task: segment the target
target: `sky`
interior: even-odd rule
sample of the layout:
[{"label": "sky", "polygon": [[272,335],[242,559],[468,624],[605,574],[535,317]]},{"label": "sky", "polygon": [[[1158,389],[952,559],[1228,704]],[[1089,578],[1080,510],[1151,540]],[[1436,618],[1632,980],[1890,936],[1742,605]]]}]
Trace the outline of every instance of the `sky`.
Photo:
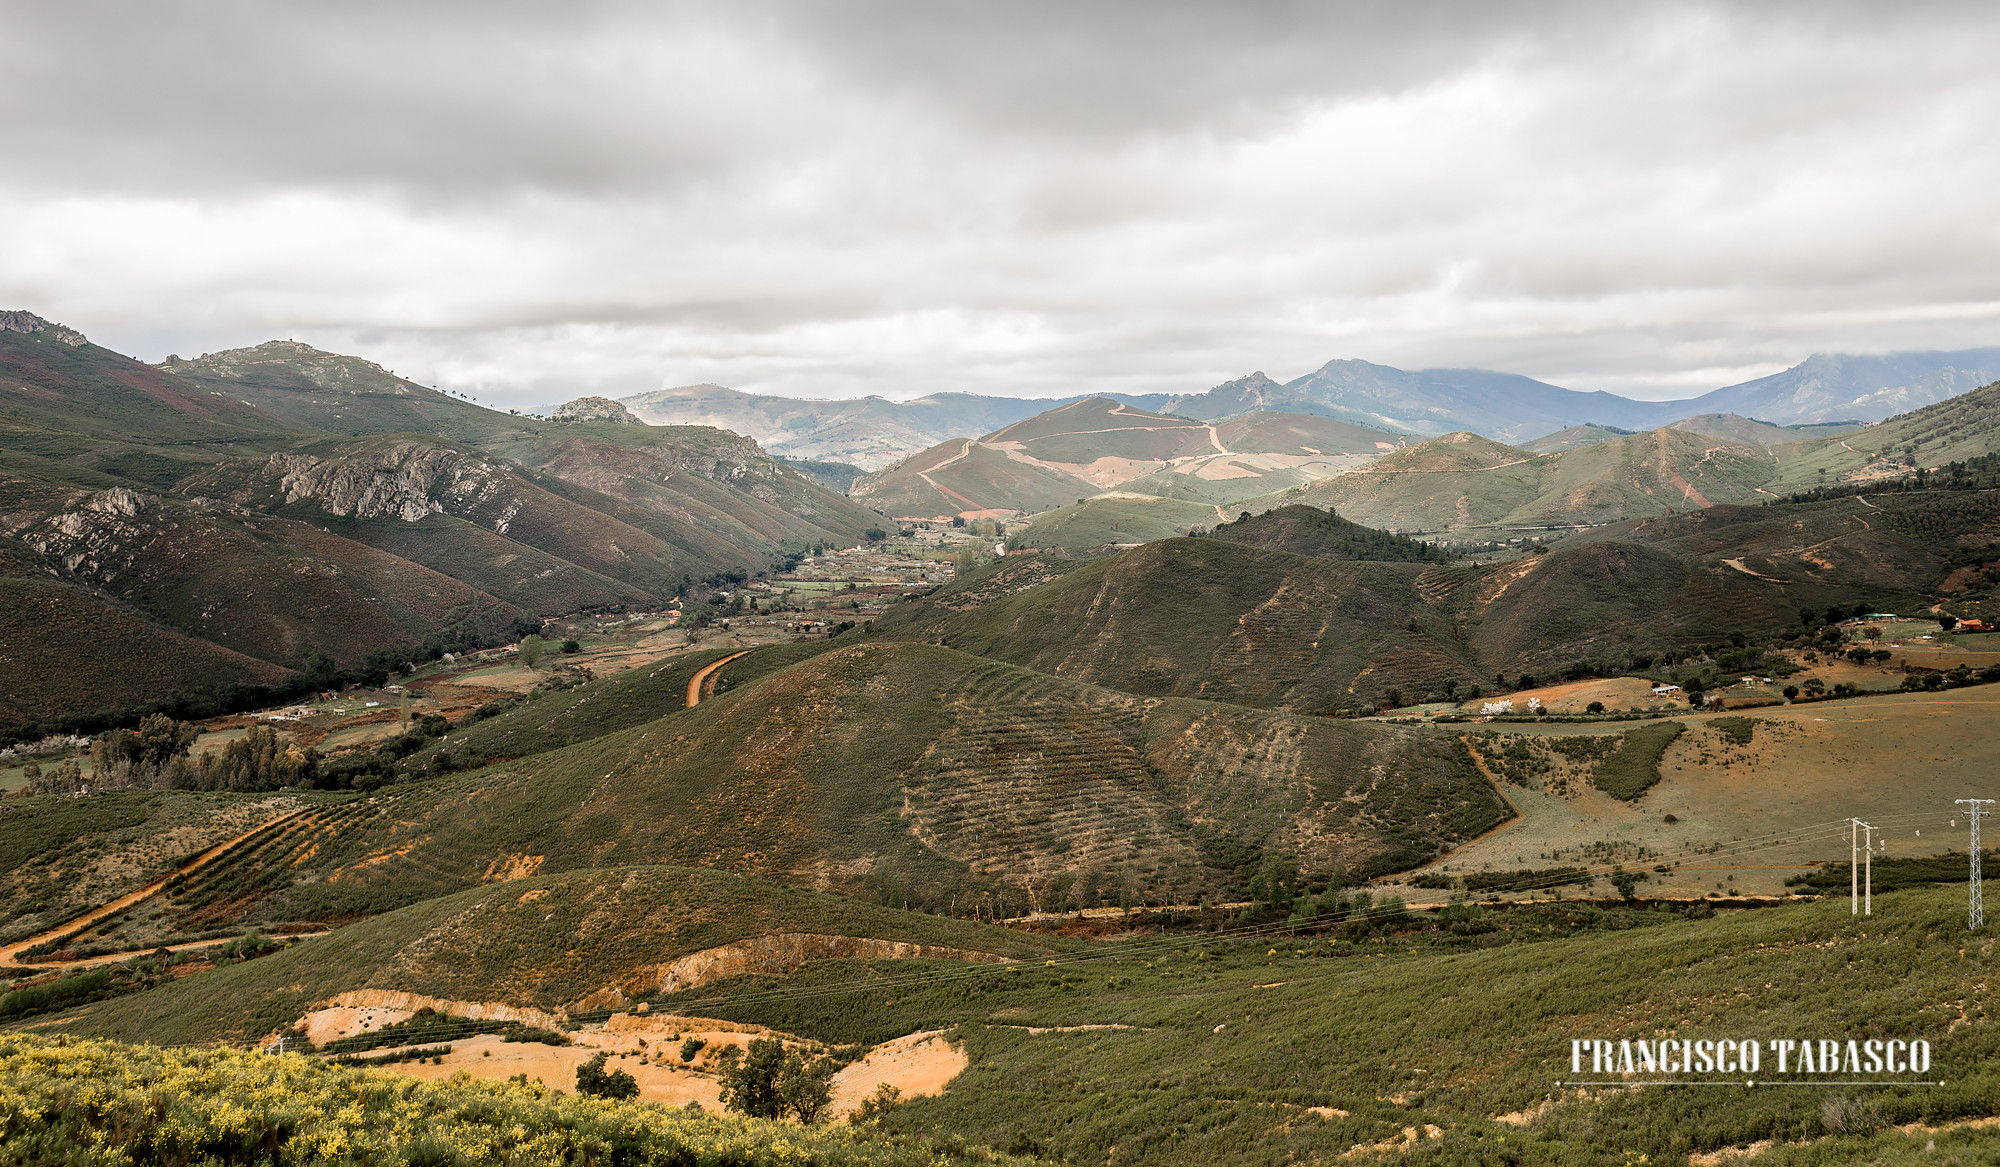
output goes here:
[{"label": "sky", "polygon": [[147,361],[292,337],[507,407],[705,382],[798,397],[1194,392],[1257,369],[1285,381],[1341,357],[1406,367],[1481,367],[1646,398],[1682,397],[1780,370],[1816,351],[1864,353],[2000,345],[1999,6],[1988,4],[1292,4],[840,2],[679,4],[0,2],[0,308],[27,308]]}]

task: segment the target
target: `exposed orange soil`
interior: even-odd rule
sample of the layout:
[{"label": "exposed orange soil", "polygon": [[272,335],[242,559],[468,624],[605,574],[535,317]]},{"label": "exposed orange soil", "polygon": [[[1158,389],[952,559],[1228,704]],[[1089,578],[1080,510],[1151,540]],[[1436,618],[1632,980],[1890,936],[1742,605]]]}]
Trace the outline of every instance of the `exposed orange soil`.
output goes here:
[{"label": "exposed orange soil", "polygon": [[691,708],[698,704],[702,697],[702,692],[705,682],[723,667],[747,653],[747,649],[735,653],[705,666],[694,674],[689,681],[686,696],[686,705]]}]

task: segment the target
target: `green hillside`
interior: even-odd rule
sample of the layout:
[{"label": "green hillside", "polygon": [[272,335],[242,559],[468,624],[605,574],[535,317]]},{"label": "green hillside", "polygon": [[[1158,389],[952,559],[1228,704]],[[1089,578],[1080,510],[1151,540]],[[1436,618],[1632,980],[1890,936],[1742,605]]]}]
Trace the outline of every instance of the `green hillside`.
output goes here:
[{"label": "green hillside", "polygon": [[1119,489],[1046,512],[1009,540],[1011,546],[1030,548],[1059,548],[1082,552],[1101,547],[1144,543],[1214,526],[1222,517],[1216,506],[1175,498],[1157,497]]},{"label": "green hillside", "polygon": [[86,1007],[65,1032],[165,1043],[251,1040],[288,1027],[314,1003],[353,990],[374,989],[469,1001],[502,1001],[551,1011],[593,997],[652,996],[667,965],[688,953],[776,934],[800,933],[878,939],[1012,957],[1046,955],[1060,947],[1002,927],[885,907],[715,870],[650,865],[576,871],[476,887],[364,920],[307,945],[147,992]]},{"label": "green hillside", "polygon": [[768,672],[754,666],[700,705],[605,733],[626,711],[592,723],[592,710],[639,702],[637,689],[600,683],[565,709],[534,701],[496,732],[473,727],[473,742],[535,744],[574,734],[579,744],[447,778],[384,787],[368,797],[324,798],[245,852],[168,889],[163,911],[186,924],[284,927],[370,915],[478,885],[508,871],[562,872],[618,864],[663,862],[753,874],[949,915],[1098,904],[1185,902],[1236,895],[1265,851],[1312,871],[1360,873],[1408,868],[1497,823],[1507,812],[1457,740],[1420,728],[1301,717],[1205,701],[1144,699],[930,646],[876,641],[842,646]]},{"label": "green hillside", "polygon": [[1722,413],[1699,415],[1676,421],[1666,428],[1706,435],[1741,444],[1771,446],[1792,444],[1861,429],[1860,423],[1779,426],[1734,414]]},{"label": "green hillside", "polygon": [[1217,525],[1210,537],[1233,543],[1325,559],[1397,562],[1445,562],[1452,556],[1434,546],[1348,521],[1337,514],[1302,505],[1291,505]]},{"label": "green hillside", "polygon": [[362,358],[325,352],[299,342],[273,340],[253,347],[216,352],[188,360],[170,355],[156,368],[209,392],[248,402],[291,429],[354,436],[394,433],[424,433],[459,442],[475,443],[519,427],[519,419],[458,399],[397,376]]},{"label": "green hillside", "polygon": [[918,602],[878,625],[888,635],[942,644],[1048,673],[1154,697],[1174,696],[1313,710],[1379,703],[1390,689],[1420,695],[1449,679],[1463,686],[1491,673],[1461,646],[1447,611],[1430,602],[1418,586],[1421,563],[1341,562],[1206,538],[1161,540],[1082,567],[1050,583],[959,611],[948,594]]},{"label": "green hillside", "polygon": [[35,333],[0,329],[0,423],[9,448],[58,458],[85,452],[99,440],[139,440],[142,444],[206,452],[229,444],[246,443],[269,449],[286,438],[288,429],[281,420],[227,394],[201,388],[87,341],[70,329],[48,325]]},{"label": "green hillside", "polygon": [[1328,522],[1324,512],[1287,508],[1237,522],[1203,539],[1164,539],[1066,572],[1057,578],[974,601],[949,589],[896,610],[877,625],[883,635],[936,643],[1045,672],[1151,696],[1186,696],[1306,710],[1341,709],[1441,693],[1448,682],[1460,695],[1492,687],[1494,677],[1566,670],[1591,661],[1601,668],[1740,635],[1772,636],[1796,627],[1800,612],[1867,604],[1877,610],[1920,611],[1950,571],[1991,558],[1960,543],[1974,533],[2000,530],[1990,494],[1888,495],[1876,511],[1860,500],[1710,509],[1600,527],[1533,554],[1499,563],[1331,562],[1320,553],[1387,542],[1379,555],[1424,554],[1406,540]]},{"label": "green hillside", "polygon": [[1948,468],[1952,462],[1965,462],[2000,452],[2000,383],[1996,383],[1848,433],[1822,439],[1785,464],[1772,490],[1801,490],[1815,487],[1892,480],[1911,475],[1918,469]]},{"label": "green hillside", "polygon": [[1519,443],[1518,448],[1532,454],[1553,453],[1599,443],[1634,431],[1608,426],[1585,424],[1563,429],[1528,442]]},{"label": "green hillside", "polygon": [[1408,443],[1408,437],[1311,414],[1257,411],[1215,423],[1215,429],[1229,450],[1245,453],[1303,455],[1363,454],[1372,457]]},{"label": "green hillside", "polygon": [[1370,465],[1285,496],[1284,500],[1331,508],[1365,525],[1398,530],[1472,530],[1592,525],[1752,499],[1775,474],[1779,463],[1769,451],[1670,428],[1638,434],[1624,434],[1546,454],[1532,454],[1467,434],[1454,434],[1387,455]]},{"label": "green hillside", "polygon": [[[750,981],[687,994],[711,1011],[832,1039],[852,1033],[891,997],[901,1017],[960,1026],[973,1065],[943,1096],[911,1102],[883,1121],[892,1132],[946,1131],[1071,1162],[1219,1165],[1338,1161],[1360,1146],[1359,1161],[1576,1165],[1686,1162],[1689,1154],[1759,1146],[1755,1161],[1788,1164],[1990,1162],[2000,1034],[1976,1003],[1995,970],[1989,946],[1966,940],[1963,889],[1900,892],[1876,897],[1874,917],[1851,919],[1845,899],[1688,918],[1676,907],[1625,909],[1559,902],[1505,910],[1462,908],[1452,918],[1372,929],[1368,920],[1238,941],[1197,936],[1129,943],[1096,962],[989,977],[973,992],[952,981],[880,991],[852,973]],[[1619,1077],[1572,1070],[1570,1040],[1924,1039],[1933,1047],[1932,1073],[1894,1075],[1944,1086],[1577,1090],[1558,1081]],[[1765,1051],[1758,1086],[1808,1079]]]}]

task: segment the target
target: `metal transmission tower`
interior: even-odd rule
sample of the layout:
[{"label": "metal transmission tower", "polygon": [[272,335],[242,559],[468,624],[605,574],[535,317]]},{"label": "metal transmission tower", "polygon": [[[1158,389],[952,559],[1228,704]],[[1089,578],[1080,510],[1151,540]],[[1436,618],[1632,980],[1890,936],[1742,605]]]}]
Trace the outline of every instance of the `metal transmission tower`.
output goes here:
[{"label": "metal transmission tower", "polygon": [[1993,804],[1995,799],[1958,799],[1955,804],[1968,805],[1970,825],[1970,875],[1968,917],[1968,930],[1978,930],[1984,923],[1979,821],[1981,817],[1994,813],[1983,808]]},{"label": "metal transmission tower", "polygon": [[[1851,818],[1851,915],[1863,914],[1872,916],[1872,832],[1875,828],[1857,818]],[[1861,831],[1868,832],[1866,844],[1862,844]],[[1866,874],[1861,873],[1866,863]]]}]

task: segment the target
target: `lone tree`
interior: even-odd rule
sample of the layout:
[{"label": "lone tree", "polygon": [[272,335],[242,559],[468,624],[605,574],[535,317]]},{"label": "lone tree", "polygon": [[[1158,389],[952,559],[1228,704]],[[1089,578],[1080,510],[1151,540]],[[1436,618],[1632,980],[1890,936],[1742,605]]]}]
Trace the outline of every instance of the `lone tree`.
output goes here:
[{"label": "lone tree", "polygon": [[629,1100],[637,1097],[639,1090],[636,1080],[630,1073],[620,1070],[605,1070],[608,1054],[600,1051],[593,1058],[579,1066],[576,1072],[576,1087],[579,1094],[619,1100]]},{"label": "lone tree", "polygon": [[532,634],[521,639],[518,645],[518,651],[520,659],[524,665],[532,670],[536,667],[544,648],[544,642],[539,635]]}]

